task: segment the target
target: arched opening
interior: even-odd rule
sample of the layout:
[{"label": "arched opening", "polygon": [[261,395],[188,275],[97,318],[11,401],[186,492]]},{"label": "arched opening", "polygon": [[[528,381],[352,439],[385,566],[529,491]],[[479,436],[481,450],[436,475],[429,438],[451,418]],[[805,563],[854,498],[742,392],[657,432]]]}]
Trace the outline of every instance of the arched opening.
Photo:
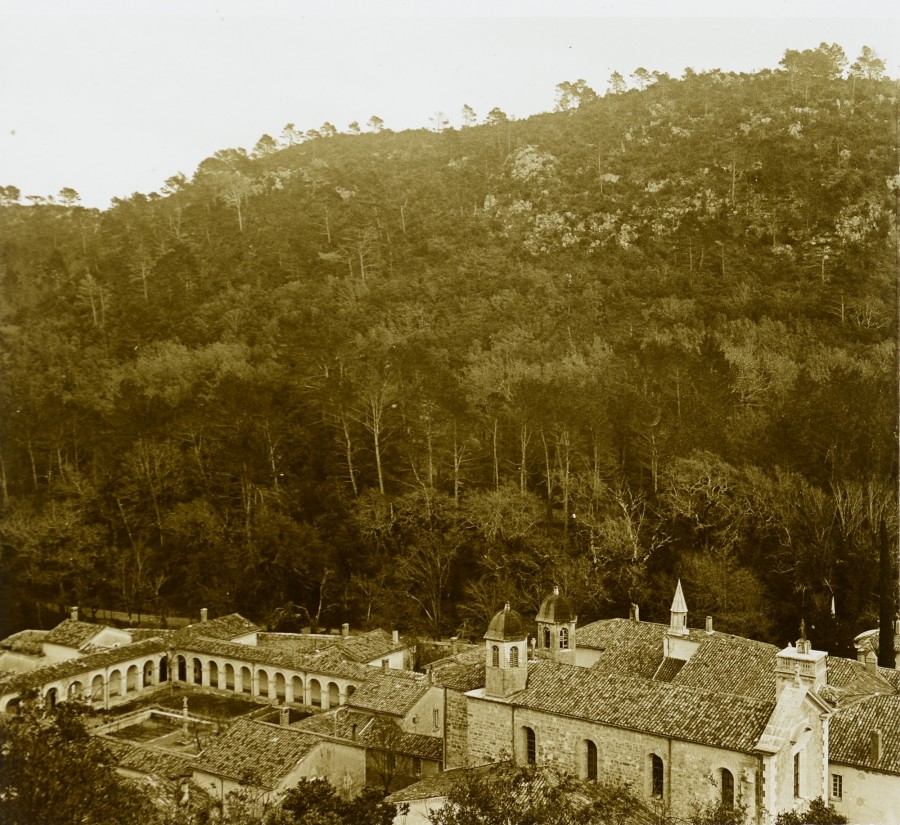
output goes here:
[{"label": "arched opening", "polygon": [[121,674],[119,670],[115,670],[110,673],[109,677],[108,694],[110,698],[119,696],[121,694],[122,678]]},{"label": "arched opening", "polygon": [[91,681],[91,702],[102,702],[104,697],[104,689],[103,676],[100,674],[96,674]]},{"label": "arched opening", "polygon": [[493,667],[499,667],[500,663],[500,655],[499,646],[493,645],[491,650],[492,664]]},{"label": "arched opening", "polygon": [[596,744],[590,740],[586,740],[585,745],[585,778],[590,781],[595,781],[598,777],[598,753]]},{"label": "arched opening", "polygon": [[162,656],[159,661],[159,682],[162,683],[166,682],[168,679],[168,661],[167,656]]},{"label": "arched opening", "polygon": [[510,647],[510,659],[509,663],[511,668],[515,668],[519,667],[519,650],[517,646]]},{"label": "arched opening", "polygon": [[536,738],[535,731],[531,728],[527,726],[523,728],[526,762],[530,765],[535,765],[537,752],[536,747]]},{"label": "arched opening", "polygon": [[78,700],[83,697],[84,689],[82,682],[76,681],[69,685],[68,692],[68,698],[71,700]]},{"label": "arched opening", "polygon": [[551,635],[550,628],[545,626],[543,632],[543,645],[544,649],[550,649],[551,645]]},{"label": "arched opening", "polygon": [[274,678],[275,682],[275,690],[276,696],[279,700],[284,701],[286,694],[286,681],[284,675],[277,671]]},{"label": "arched opening", "polygon": [[302,704],[305,702],[303,690],[303,683],[301,678],[297,676],[293,676],[291,684],[292,684],[293,700],[296,703]]},{"label": "arched opening", "polygon": [[664,794],[664,765],[661,757],[655,754],[651,754],[651,793],[653,797],[662,798]]},{"label": "arched opening", "polygon": [[180,655],[176,657],[176,664],[177,680],[183,682],[187,682],[187,666],[185,658]]},{"label": "arched opening", "polygon": [[225,671],[225,685],[226,689],[233,691],[235,683],[235,674],[234,667],[230,663],[226,663],[224,671]]},{"label": "arched opening", "polygon": [[357,688],[353,685],[348,685],[346,692],[346,696],[348,700],[354,694]]},{"label": "arched opening", "polygon": [[560,628],[559,635],[559,647],[561,650],[568,649],[569,643],[569,639],[568,628],[562,627],[564,628]]},{"label": "arched opening", "polygon": [[57,688],[53,687],[46,692],[45,697],[45,706],[51,710],[55,708],[57,704],[58,698],[58,693]]},{"label": "arched opening", "polygon": [[209,677],[210,685],[214,687],[219,687],[219,668],[217,662],[212,660],[208,663],[209,671]]},{"label": "arched opening", "polygon": [[22,697],[17,695],[7,701],[6,704],[0,707],[0,712],[17,712],[20,710]]},{"label": "arched opening", "polygon": [[267,673],[264,669],[257,670],[258,695],[267,697],[269,693],[269,678]]},{"label": "arched opening", "polygon": [[203,683],[203,669],[201,659],[194,657],[192,663],[192,683],[199,685]]},{"label": "arched opening", "polygon": [[333,682],[329,684],[328,691],[328,707],[337,707],[340,703],[340,694],[338,685]]},{"label": "arched opening", "polygon": [[240,672],[241,680],[241,692],[247,694],[252,694],[252,674],[249,668],[245,666],[241,668]]},{"label": "arched opening", "polygon": [[310,691],[310,704],[317,707],[322,707],[321,685],[317,679],[311,679],[309,683]]},{"label": "arched opening", "polygon": [[729,810],[734,809],[734,775],[727,769],[723,768],[721,772],[721,802],[723,807]]},{"label": "arched opening", "polygon": [[153,684],[154,664],[152,660],[150,660],[144,663],[142,682],[143,687],[148,687]]},{"label": "arched opening", "polygon": [[137,665],[130,665],[126,672],[126,682],[125,693],[137,690],[138,684],[138,675],[139,673]]}]

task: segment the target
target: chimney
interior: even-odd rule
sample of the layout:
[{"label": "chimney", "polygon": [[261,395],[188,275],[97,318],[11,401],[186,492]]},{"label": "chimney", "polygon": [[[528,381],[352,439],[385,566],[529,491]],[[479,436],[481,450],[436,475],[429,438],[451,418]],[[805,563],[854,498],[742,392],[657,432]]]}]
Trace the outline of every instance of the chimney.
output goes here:
[{"label": "chimney", "polygon": [[279,720],[279,724],[282,726],[290,726],[290,709],[287,707],[283,707],[280,709]]},{"label": "chimney", "polygon": [[879,729],[870,732],[870,761],[874,763],[879,762],[882,757],[883,752],[882,741],[882,731]]},{"label": "chimney", "polygon": [[395,646],[399,644],[399,631],[395,629],[395,630],[392,631],[392,642]]},{"label": "chimney", "polygon": [[[450,637],[450,649],[451,655],[456,655],[458,651],[458,636]],[[900,636],[900,634],[897,635]]]},{"label": "chimney", "polygon": [[389,667],[389,659],[384,657],[381,661],[381,665],[382,669],[384,672],[388,671]]},{"label": "chimney", "polygon": [[878,664],[877,663],[877,656],[873,651],[869,651],[865,656],[865,664],[866,670],[872,673],[877,673]]},{"label": "chimney", "polygon": [[72,606],[70,614],[71,620],[75,621],[79,621],[79,606]]},{"label": "chimney", "polygon": [[706,633],[711,634],[714,632],[713,627],[713,620],[712,616],[706,616]]},{"label": "chimney", "polygon": [[357,729],[358,727],[356,722],[351,725],[351,740],[355,742],[357,739]]},{"label": "chimney", "polygon": [[433,669],[429,667],[428,674],[428,680],[430,684],[434,685],[435,683],[435,674]]},{"label": "chimney", "polygon": [[201,608],[200,613],[200,620],[202,623],[208,621],[208,608]]},{"label": "chimney", "polygon": [[636,622],[640,622],[639,615],[639,605],[635,603],[631,603],[630,608],[630,613],[629,617],[631,621]]},{"label": "chimney", "polygon": [[343,623],[341,629],[341,637],[345,638],[349,637],[349,623]]}]

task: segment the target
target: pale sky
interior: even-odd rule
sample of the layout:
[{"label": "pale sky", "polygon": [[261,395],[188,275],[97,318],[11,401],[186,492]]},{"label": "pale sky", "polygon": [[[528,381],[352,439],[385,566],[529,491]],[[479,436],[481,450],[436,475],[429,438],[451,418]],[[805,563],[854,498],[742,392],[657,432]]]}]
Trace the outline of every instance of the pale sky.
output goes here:
[{"label": "pale sky", "polygon": [[612,70],[627,76],[639,66],[680,76],[684,68],[747,71],[776,67],[786,49],[814,48],[821,42],[839,42],[852,62],[866,44],[887,61],[890,76],[900,78],[900,14],[888,0],[758,0],[754,3],[681,0],[342,0],[0,0],[0,185],[16,185],[24,194],[52,195],[65,186],[78,190],[85,205],[106,208],[112,197],[157,190],[177,171],[191,176],[200,162],[219,149],[240,146],[250,149],[264,132],[277,137],[287,122],[304,131],[330,121],[342,131],[355,119],[362,125],[375,113],[392,129],[426,127],[437,110],[459,125],[462,104],[472,105],[480,119],[495,105],[516,118],[552,109],[556,84],[581,78],[602,94]]}]

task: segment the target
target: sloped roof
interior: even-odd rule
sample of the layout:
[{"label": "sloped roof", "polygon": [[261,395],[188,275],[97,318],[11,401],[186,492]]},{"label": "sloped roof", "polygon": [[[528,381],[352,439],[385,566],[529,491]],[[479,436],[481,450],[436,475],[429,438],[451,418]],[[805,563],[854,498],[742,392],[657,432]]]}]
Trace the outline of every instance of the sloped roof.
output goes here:
[{"label": "sloped roof", "polygon": [[297,723],[293,726],[310,734],[339,740],[373,750],[389,750],[396,753],[438,761],[443,757],[443,737],[409,733],[403,730],[396,721],[370,713],[354,710],[345,706],[322,714],[316,714]]},{"label": "sloped roof", "polygon": [[838,704],[843,705],[877,693],[893,694],[897,690],[884,673],[884,669],[869,670],[864,663],[838,657],[828,657],[828,685],[835,689],[835,696]]},{"label": "sloped roof", "polygon": [[805,687],[792,684],[785,686],[781,692],[774,709],[757,744],[758,749],[766,752],[773,753],[779,751],[790,737],[793,728],[796,724],[799,717],[806,693]]},{"label": "sloped roof", "polygon": [[251,720],[241,719],[210,744],[197,759],[195,770],[204,772],[269,789],[276,789],[279,784],[316,746],[320,739],[294,727]]},{"label": "sloped roof", "polygon": [[455,661],[432,665],[431,669],[436,685],[460,692],[466,692],[486,686],[486,665],[483,652],[479,651],[479,655],[476,661]]},{"label": "sloped roof", "polygon": [[[879,651],[880,641],[880,629],[877,628],[872,630],[862,632],[854,638],[855,645],[858,650],[867,651],[871,651],[877,655]],[[893,649],[895,653],[900,653],[900,634],[894,633],[893,640]]]},{"label": "sloped roof", "polygon": [[[831,719],[829,729],[829,760],[870,770],[900,774],[900,695],[876,695],[839,709]],[[870,750],[870,736],[874,730],[880,730],[882,737],[882,759],[875,761]]]},{"label": "sloped roof", "polygon": [[346,703],[353,708],[377,713],[384,713],[396,716],[405,716],[428,692],[432,686],[423,675],[400,671],[385,671],[379,670],[372,673],[363,685],[356,690]]},{"label": "sloped roof", "polygon": [[543,622],[561,624],[565,624],[576,620],[576,616],[569,600],[564,596],[559,593],[559,587],[554,587],[553,592],[543,600],[538,612],[536,619],[537,622]]},{"label": "sloped roof", "polygon": [[549,661],[538,661],[531,666],[527,688],[513,697],[511,701],[514,705],[601,723],[744,752],[752,752],[775,706],[775,701],[764,701],[747,697],[720,694],[695,688],[688,689],[674,684],[621,675],[607,676],[597,671]]},{"label": "sloped roof", "polygon": [[259,630],[258,626],[237,613],[233,613],[207,621],[191,624],[179,630],[174,634],[173,643],[177,646],[183,645],[196,638],[229,641]]},{"label": "sloped roof", "polygon": [[195,756],[161,749],[125,741],[111,737],[102,736],[103,743],[114,763],[123,769],[173,779],[191,775],[197,761]]},{"label": "sloped roof", "polygon": [[314,673],[362,681],[366,679],[374,672],[374,668],[347,661],[332,648],[313,654],[294,654],[275,648],[254,646],[227,641],[196,637],[184,641],[177,649],[186,656],[192,653],[201,653],[303,672]]},{"label": "sloped roof", "polygon": [[483,638],[488,640],[503,641],[512,641],[524,639],[526,635],[525,626],[521,616],[517,611],[510,609],[508,602],[502,610],[498,611],[492,618]]},{"label": "sloped roof", "polygon": [[146,640],[71,659],[12,676],[0,685],[0,695],[15,692],[20,692],[40,687],[48,682],[75,677],[93,670],[121,663],[144,656],[166,652],[166,643],[157,637]]},{"label": "sloped roof", "polygon": [[105,626],[73,619],[64,619],[44,636],[43,642],[77,649],[87,642],[103,630]]},{"label": "sloped roof", "polygon": [[348,659],[361,663],[371,662],[386,656],[398,650],[404,649],[407,645],[401,641],[395,645],[392,634],[382,629],[376,629],[363,634],[342,639],[338,648]]}]

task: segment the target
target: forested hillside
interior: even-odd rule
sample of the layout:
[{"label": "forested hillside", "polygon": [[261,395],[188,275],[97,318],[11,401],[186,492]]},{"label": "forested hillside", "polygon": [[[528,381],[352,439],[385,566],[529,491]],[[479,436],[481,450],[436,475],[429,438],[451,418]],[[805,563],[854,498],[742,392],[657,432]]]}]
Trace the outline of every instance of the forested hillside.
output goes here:
[{"label": "forested hillside", "polygon": [[522,120],[465,110],[466,126],[393,133],[374,116],[369,127],[264,136],[252,151],[225,149],[151,195],[133,194],[103,212],[81,208],[73,191],[24,205],[12,185],[2,189],[2,560],[4,632],[34,621],[38,601],[172,613],[237,610],[272,627],[350,623],[480,636],[487,619],[505,599],[528,613],[555,582],[574,599],[582,621],[626,613],[629,602],[640,603],[643,618],[666,619],[676,576],[681,576],[694,622],[711,613],[718,628],[781,643],[796,638],[802,617],[816,645],[847,653],[852,635],[878,624],[879,583],[897,579],[880,548],[897,545],[897,84],[869,50],[850,66],[837,46],[787,53],[779,68],[750,75],[687,71],[680,80],[638,69],[631,88],[616,74],[602,95],[580,82],[559,84],[559,110]]}]

